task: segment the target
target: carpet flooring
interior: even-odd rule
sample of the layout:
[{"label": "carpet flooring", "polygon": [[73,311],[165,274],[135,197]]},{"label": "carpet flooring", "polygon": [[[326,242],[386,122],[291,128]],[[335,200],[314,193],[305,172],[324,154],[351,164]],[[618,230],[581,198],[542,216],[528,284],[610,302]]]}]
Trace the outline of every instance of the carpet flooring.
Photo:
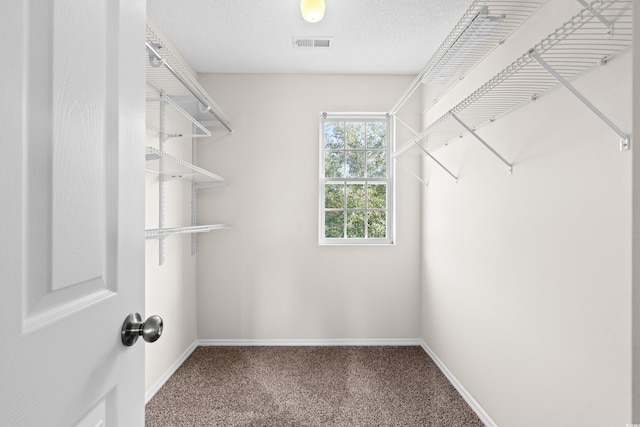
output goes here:
[{"label": "carpet flooring", "polygon": [[146,406],[146,427],[215,426],[225,427],[240,426],[265,427],[375,426],[475,427],[483,424],[422,348],[409,346],[353,347],[198,347]]}]

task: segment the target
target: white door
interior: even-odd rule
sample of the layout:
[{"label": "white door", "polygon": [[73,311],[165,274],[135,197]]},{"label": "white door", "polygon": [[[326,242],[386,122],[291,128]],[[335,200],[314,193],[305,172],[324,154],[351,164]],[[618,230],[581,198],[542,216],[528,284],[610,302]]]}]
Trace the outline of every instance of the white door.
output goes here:
[{"label": "white door", "polygon": [[136,427],[144,425],[144,343],[125,348],[120,342],[120,328],[127,313],[144,311],[144,149],[144,56],[145,0],[0,0],[0,38],[5,46],[0,68],[0,272],[0,426],[107,426]]}]

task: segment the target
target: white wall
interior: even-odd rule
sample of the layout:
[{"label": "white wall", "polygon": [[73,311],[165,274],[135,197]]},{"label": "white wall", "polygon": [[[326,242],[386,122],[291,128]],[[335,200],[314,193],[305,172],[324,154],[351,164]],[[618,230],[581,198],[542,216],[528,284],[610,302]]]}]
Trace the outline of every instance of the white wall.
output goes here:
[{"label": "white wall", "polygon": [[[505,166],[479,143],[468,136],[437,152],[438,158],[460,176],[458,184],[427,160],[429,186],[424,192],[423,241],[422,338],[499,426],[623,426],[631,421],[631,153],[618,151],[619,137],[565,90],[560,89],[479,130],[479,134],[514,165],[513,175],[507,175]],[[551,0],[529,22],[449,94],[452,99],[478,87],[509,61],[516,59],[577,11],[577,2]],[[630,52],[576,81],[575,85],[621,128],[631,132],[631,56]],[[425,114],[430,119],[439,115],[438,105],[457,102],[445,99]]]},{"label": "white wall", "polygon": [[[159,266],[159,240],[151,239],[146,241],[145,274],[145,316],[156,314],[161,316],[164,321],[163,335],[156,343],[145,345],[145,387],[147,394],[197,338],[196,311],[196,257],[191,255],[190,236],[186,234],[168,236],[165,241],[165,263]],[[187,226],[191,224],[191,184],[173,181],[165,184],[165,227]],[[146,229],[158,228],[158,175],[146,173]],[[191,160],[191,139],[173,138],[166,142],[165,151],[187,161]],[[191,134],[191,124],[167,107],[167,131]],[[158,148],[158,133],[148,128],[145,145]],[[163,35],[151,20],[149,23],[157,34]],[[147,117],[148,122],[157,123],[158,118]],[[172,52],[179,57],[177,50],[168,44]],[[182,59],[183,64],[188,68],[188,63]]]},{"label": "white wall", "polygon": [[[398,170],[397,241],[396,246],[318,246],[318,223],[319,113],[324,111],[387,112],[411,82],[411,76],[235,75],[200,75],[199,80],[231,119],[236,133],[205,141],[200,152],[202,164],[232,181],[229,187],[200,191],[199,216],[203,223],[229,222],[233,228],[199,236],[198,265],[198,326],[200,339],[304,339],[417,338],[419,333],[419,184],[403,170]],[[417,99],[406,107],[405,119],[418,128],[420,104]],[[410,136],[403,130],[403,138]]]}]

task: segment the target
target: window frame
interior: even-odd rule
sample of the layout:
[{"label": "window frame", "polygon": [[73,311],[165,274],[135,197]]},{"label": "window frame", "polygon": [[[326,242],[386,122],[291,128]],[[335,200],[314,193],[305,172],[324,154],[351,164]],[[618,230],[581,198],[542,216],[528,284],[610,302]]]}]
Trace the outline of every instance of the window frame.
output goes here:
[{"label": "window frame", "polygon": [[[318,244],[323,245],[395,245],[395,164],[392,154],[395,149],[395,117],[388,113],[321,113],[319,122],[319,203]],[[325,151],[339,151],[337,150],[325,150],[325,122],[371,122],[373,121],[385,123],[386,147],[385,151],[387,177],[325,177]],[[344,184],[344,197],[343,208],[336,208],[336,212],[343,212],[346,216],[349,212],[360,211],[365,212],[365,237],[368,230],[367,212],[386,211],[386,237],[382,238],[369,237],[359,238],[329,238],[325,237],[325,215],[327,211],[325,207],[326,197],[325,191],[326,185],[331,183]],[[386,183],[386,205],[385,209],[377,208],[369,208],[366,188],[367,184]],[[347,187],[349,183],[365,183],[365,208],[348,208]],[[348,150],[346,146],[342,148],[345,152],[358,150]],[[364,147],[362,151],[371,151]]]}]

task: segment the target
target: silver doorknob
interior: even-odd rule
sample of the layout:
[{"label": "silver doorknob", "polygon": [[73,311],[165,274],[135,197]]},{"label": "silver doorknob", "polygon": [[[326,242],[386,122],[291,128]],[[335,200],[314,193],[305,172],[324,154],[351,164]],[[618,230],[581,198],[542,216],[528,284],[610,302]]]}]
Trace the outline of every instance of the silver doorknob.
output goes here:
[{"label": "silver doorknob", "polygon": [[146,342],[154,342],[158,340],[162,334],[163,328],[163,321],[161,317],[157,315],[150,316],[147,320],[143,322],[140,313],[130,313],[126,318],[122,326],[121,335],[122,343],[126,346],[132,346],[141,335]]}]

